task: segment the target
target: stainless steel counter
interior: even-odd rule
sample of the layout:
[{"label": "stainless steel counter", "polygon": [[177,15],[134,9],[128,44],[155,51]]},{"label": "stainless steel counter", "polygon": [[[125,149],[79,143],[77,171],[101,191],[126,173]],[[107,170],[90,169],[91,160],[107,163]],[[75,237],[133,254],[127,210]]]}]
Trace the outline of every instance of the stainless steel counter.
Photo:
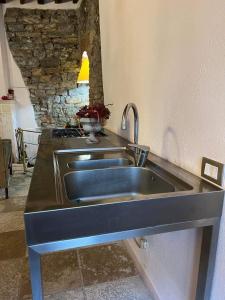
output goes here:
[{"label": "stainless steel counter", "polygon": [[[52,139],[51,130],[45,130],[42,136],[25,211],[25,221],[27,244],[28,245],[33,296],[34,300],[43,300],[41,277],[40,257],[43,253],[97,244],[158,233],[181,230],[190,228],[203,227],[202,253],[200,263],[200,267],[196,300],[209,300],[214,267],[219,226],[224,196],[223,190],[208,182],[150,153],[148,158],[147,167],[157,174],[161,176],[175,187],[173,192],[158,194],[153,194],[137,201],[128,201],[87,205],[80,206],[67,199],[58,199],[56,194],[53,158],[53,152],[57,150],[70,149],[83,149],[87,150],[94,145],[87,145],[84,138]],[[107,136],[99,138],[101,142],[93,147],[123,147],[129,142],[107,130]]]}]

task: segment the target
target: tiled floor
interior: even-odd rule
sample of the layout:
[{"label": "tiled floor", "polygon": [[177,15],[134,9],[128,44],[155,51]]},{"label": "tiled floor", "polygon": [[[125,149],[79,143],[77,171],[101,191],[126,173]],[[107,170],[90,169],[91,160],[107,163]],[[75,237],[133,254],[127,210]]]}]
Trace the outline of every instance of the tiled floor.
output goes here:
[{"label": "tiled floor", "polygon": [[[49,254],[42,257],[43,280],[45,299],[52,300],[151,300],[150,294],[144,284],[126,250],[122,242],[113,244],[67,251]],[[12,179],[9,191],[10,199],[4,200],[4,194],[2,190],[0,193],[0,300],[28,300],[32,299],[29,277],[28,258],[27,258],[24,234],[23,211],[31,179],[30,175],[25,175],[20,171],[15,171]]]}]

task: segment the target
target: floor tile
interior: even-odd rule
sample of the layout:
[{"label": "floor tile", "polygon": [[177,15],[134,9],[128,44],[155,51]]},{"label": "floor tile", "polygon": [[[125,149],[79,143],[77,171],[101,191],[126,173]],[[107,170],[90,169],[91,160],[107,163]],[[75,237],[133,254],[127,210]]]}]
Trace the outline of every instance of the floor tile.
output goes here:
[{"label": "floor tile", "polygon": [[79,288],[82,286],[81,279],[81,274],[78,266],[77,251],[72,249],[71,251],[66,251],[55,253],[50,254],[43,257],[42,264],[43,271],[44,287],[48,294],[63,290]]},{"label": "floor tile", "polygon": [[[64,292],[55,293],[50,295],[46,295],[44,296],[44,300],[86,300],[86,298],[83,290],[81,289],[74,289],[76,290],[62,291]],[[23,300],[32,300],[32,296],[30,295],[26,295],[21,299]],[[20,299],[22,298],[18,298]]]},{"label": "floor tile", "polygon": [[23,211],[13,211],[11,212],[7,212],[1,213],[0,218],[0,233],[5,232],[15,231],[20,230],[24,230],[24,217],[23,219],[24,214]]},{"label": "floor tile", "polygon": [[20,258],[25,256],[26,250],[25,239],[25,235],[24,231],[10,231],[12,232],[8,232],[0,233],[0,261],[15,258]]},{"label": "floor tile", "polygon": [[91,285],[97,283],[105,282],[115,280],[121,278],[132,276],[137,274],[137,271],[132,260],[131,259],[124,246],[123,243],[117,243],[113,244],[87,248],[78,250],[81,263],[81,269],[83,277],[84,285]]},{"label": "floor tile", "polygon": [[85,287],[85,292],[87,300],[152,300],[148,290],[145,286],[142,280],[139,276],[135,276],[133,277],[127,278],[111,282],[98,284],[93,286]]},{"label": "floor tile", "polygon": [[22,259],[12,259],[10,260],[0,261],[0,272],[1,276],[0,277],[0,299],[3,300],[13,300],[17,299],[20,279],[21,273]]},{"label": "floor tile", "polygon": [[0,213],[3,212],[20,211],[24,211],[26,201],[27,197],[28,196],[20,196],[16,197],[7,199],[0,199]]},{"label": "floor tile", "polygon": [[84,294],[83,290],[81,289],[77,289],[75,290],[67,291],[55,294],[49,295],[45,297],[45,300],[86,300]]},{"label": "floor tile", "polygon": [[[23,196],[27,196],[28,193],[31,180],[31,175],[33,174],[29,173],[24,174],[20,171],[21,172],[14,171],[13,174],[14,175],[10,177],[9,188],[9,198],[13,198]],[[0,199],[5,199],[5,193],[4,189],[0,189]]]},{"label": "floor tile", "polygon": [[[75,250],[70,251],[66,251],[44,255],[42,258],[42,270],[43,278],[44,294],[46,295],[55,294],[64,291],[77,289],[81,288],[82,284],[81,279],[81,274],[78,265],[77,254]],[[21,286],[19,295],[19,299],[29,299],[31,293],[31,289],[29,277],[29,270],[27,258],[24,263],[22,274]]]}]

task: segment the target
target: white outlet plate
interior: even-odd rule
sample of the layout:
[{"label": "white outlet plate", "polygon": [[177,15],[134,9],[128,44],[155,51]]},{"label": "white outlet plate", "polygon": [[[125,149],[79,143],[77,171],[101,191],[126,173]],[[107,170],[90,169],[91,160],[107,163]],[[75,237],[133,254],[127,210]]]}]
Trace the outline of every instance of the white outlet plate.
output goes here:
[{"label": "white outlet plate", "polygon": [[202,161],[201,176],[221,186],[223,186],[225,183],[225,169],[224,164],[221,163],[217,161],[204,157],[203,157]]}]

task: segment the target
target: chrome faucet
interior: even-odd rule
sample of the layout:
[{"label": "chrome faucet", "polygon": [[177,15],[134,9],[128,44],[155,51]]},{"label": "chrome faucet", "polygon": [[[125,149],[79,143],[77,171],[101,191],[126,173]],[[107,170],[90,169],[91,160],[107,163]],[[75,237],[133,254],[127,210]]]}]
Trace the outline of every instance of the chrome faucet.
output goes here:
[{"label": "chrome faucet", "polygon": [[138,167],[144,167],[150,150],[150,148],[149,146],[134,144],[128,144],[127,147],[133,151],[135,160],[135,165]]},{"label": "chrome faucet", "polygon": [[134,154],[135,161],[135,165],[139,167],[143,167],[145,165],[150,149],[148,146],[140,145],[138,143],[139,120],[138,111],[136,105],[133,103],[128,103],[125,108],[123,112],[122,118],[121,129],[123,130],[127,130],[128,114],[131,107],[133,109],[134,117],[134,143],[132,144],[128,144],[128,148],[132,150]]},{"label": "chrome faucet", "polygon": [[128,118],[128,114],[131,107],[133,109],[134,117],[134,143],[137,144],[138,144],[138,138],[139,124],[139,120],[138,111],[136,105],[133,103],[128,103],[124,109],[122,117],[121,129],[124,130],[128,129],[127,128]]}]

